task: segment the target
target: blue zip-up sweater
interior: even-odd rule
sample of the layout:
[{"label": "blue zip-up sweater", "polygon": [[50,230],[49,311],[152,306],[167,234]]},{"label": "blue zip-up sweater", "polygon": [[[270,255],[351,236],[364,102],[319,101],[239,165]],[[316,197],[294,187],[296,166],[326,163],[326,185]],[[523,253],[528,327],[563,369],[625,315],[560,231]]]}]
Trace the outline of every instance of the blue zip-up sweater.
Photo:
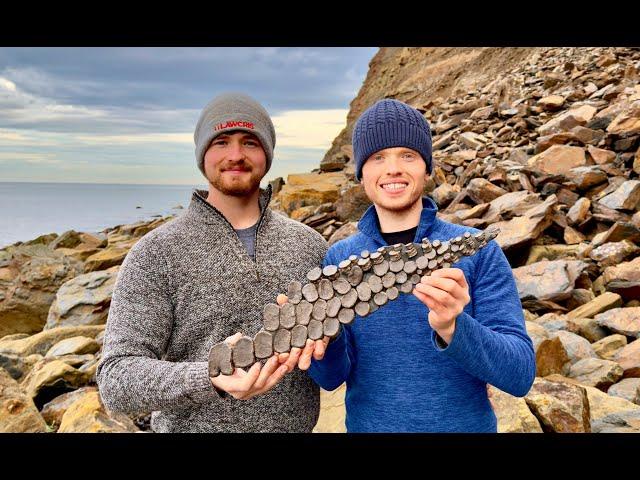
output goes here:
[{"label": "blue zip-up sweater", "polygon": [[[535,378],[535,356],[532,342],[527,334],[521,305],[510,266],[499,245],[493,241],[472,257],[464,257],[452,266],[462,269],[468,282],[471,300],[456,320],[455,333],[449,345],[442,349],[436,342],[436,336],[428,321],[428,308],[412,294],[401,294],[397,300],[390,302],[365,318],[357,317],[351,325],[343,326],[342,333],[328,345],[323,361],[313,360],[308,374],[325,390],[333,390],[346,381],[346,425],[348,432],[497,432],[497,421],[487,396],[487,383],[518,397],[526,396]],[[371,206],[358,223],[358,233],[333,245],[325,256],[324,265],[337,264],[344,259],[363,250],[374,251],[385,243],[380,231],[375,207]],[[479,230],[442,221],[436,217],[437,207],[431,198],[424,197],[420,221],[414,242],[426,237],[431,241],[449,239],[468,231],[476,234]]]}]

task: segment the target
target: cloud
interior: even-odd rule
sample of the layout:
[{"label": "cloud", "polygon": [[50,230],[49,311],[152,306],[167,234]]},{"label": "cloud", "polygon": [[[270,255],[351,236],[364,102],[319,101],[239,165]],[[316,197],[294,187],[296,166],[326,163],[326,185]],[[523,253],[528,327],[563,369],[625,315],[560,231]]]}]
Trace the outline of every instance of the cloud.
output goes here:
[{"label": "cloud", "polygon": [[329,110],[301,110],[287,111],[272,117],[277,134],[276,147],[301,147],[313,149],[328,149],[334,139],[345,125],[348,109],[331,109]]}]

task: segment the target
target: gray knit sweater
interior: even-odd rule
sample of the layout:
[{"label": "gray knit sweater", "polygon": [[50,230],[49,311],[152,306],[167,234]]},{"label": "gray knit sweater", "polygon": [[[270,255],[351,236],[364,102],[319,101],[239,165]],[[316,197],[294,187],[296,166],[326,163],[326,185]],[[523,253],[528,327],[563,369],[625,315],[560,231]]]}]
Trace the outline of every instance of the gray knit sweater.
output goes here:
[{"label": "gray knit sweater", "polygon": [[321,264],[327,249],[326,241],[314,230],[267,208],[271,195],[271,188],[261,191],[261,213],[256,236],[255,262],[250,258],[231,225],[220,212],[206,201],[207,191],[194,190],[189,208],[179,217],[157,228],[140,239],[128,253],[119,272],[112,299],[105,334],[102,359],[97,370],[97,379],[101,396],[107,408],[128,413],[152,413],[151,427],[155,432],[311,432],[319,414],[319,390],[306,373],[297,368],[266,394],[247,400],[238,400],[228,395],[220,396],[212,386],[208,374],[207,356],[211,346],[238,332],[252,336],[262,327],[262,306],[275,300],[278,293],[285,293],[290,280],[303,280],[310,269]]}]

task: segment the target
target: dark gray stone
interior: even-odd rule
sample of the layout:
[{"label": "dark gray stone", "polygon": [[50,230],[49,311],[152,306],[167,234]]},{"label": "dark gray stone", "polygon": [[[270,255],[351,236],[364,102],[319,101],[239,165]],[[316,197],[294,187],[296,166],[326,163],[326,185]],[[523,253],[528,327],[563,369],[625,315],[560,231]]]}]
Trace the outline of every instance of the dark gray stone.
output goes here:
[{"label": "dark gray stone", "polygon": [[318,284],[318,292],[320,299],[327,300],[331,299],[334,295],[334,291],[333,286],[331,281],[327,279],[322,279]]},{"label": "dark gray stone", "polygon": [[313,308],[313,304],[303,299],[296,307],[296,323],[300,325],[308,325],[311,315]]},{"label": "dark gray stone", "polygon": [[316,287],[314,283],[311,283],[304,285],[302,289],[302,293],[305,299],[306,300],[312,303],[316,301],[318,298],[318,292]]},{"label": "dark gray stone", "polygon": [[232,349],[225,341],[220,343],[216,344],[210,349],[208,361],[209,369],[209,374],[211,377],[215,377],[220,374],[227,375],[232,375],[234,370],[232,362]]},{"label": "dark gray stone", "polygon": [[269,303],[264,306],[263,312],[263,323],[265,330],[272,331],[277,330],[280,324],[280,308],[278,304],[273,303]]},{"label": "dark gray stone", "polygon": [[356,289],[351,288],[341,299],[342,306],[346,308],[350,308],[354,306],[358,300],[358,294],[356,290]]},{"label": "dark gray stone", "polygon": [[285,353],[290,351],[291,343],[291,331],[284,329],[278,329],[274,336],[274,340],[273,344],[275,352],[280,353]]},{"label": "dark gray stone", "polygon": [[326,317],[327,306],[327,302],[322,299],[318,299],[313,306],[312,314],[312,318],[321,321],[325,319]]},{"label": "dark gray stone", "polygon": [[255,335],[253,343],[254,343],[254,351],[256,358],[261,360],[268,358],[273,355],[273,335],[267,331],[261,330]]},{"label": "dark gray stone", "polygon": [[323,325],[323,335],[329,337],[334,337],[338,334],[340,327],[340,323],[337,318],[333,317],[329,317],[324,320]]},{"label": "dark gray stone", "polygon": [[308,326],[308,337],[313,340],[318,340],[322,338],[324,329],[323,323],[317,320],[311,320]]},{"label": "dark gray stone", "polygon": [[296,325],[291,332],[291,347],[304,348],[306,341],[308,337],[308,331],[306,326],[302,325]]},{"label": "dark gray stone", "polygon": [[328,317],[336,317],[342,305],[341,298],[336,296],[331,299],[327,302],[327,307],[326,312]]},{"label": "dark gray stone", "polygon": [[245,368],[255,363],[254,350],[254,344],[252,338],[244,336],[233,345],[232,354],[233,364],[239,368]]},{"label": "dark gray stone", "polygon": [[280,313],[280,327],[288,329],[292,329],[296,322],[295,305],[290,303],[286,303],[281,306]]}]

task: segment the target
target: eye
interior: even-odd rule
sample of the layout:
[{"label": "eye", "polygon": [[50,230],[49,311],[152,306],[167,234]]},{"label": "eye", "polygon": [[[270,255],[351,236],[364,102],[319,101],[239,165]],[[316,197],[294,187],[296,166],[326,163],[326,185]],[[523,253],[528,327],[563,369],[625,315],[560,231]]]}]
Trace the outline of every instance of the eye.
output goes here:
[{"label": "eye", "polygon": [[406,152],[402,155],[404,159],[411,160],[415,159],[416,157],[415,153],[411,152]]},{"label": "eye", "polygon": [[223,138],[218,138],[213,141],[212,145],[221,146],[226,145],[227,141],[227,139]]},{"label": "eye", "polygon": [[384,156],[381,154],[376,154],[371,157],[371,160],[377,161],[381,161],[384,160]]},{"label": "eye", "polygon": [[249,139],[245,141],[245,145],[249,146],[250,147],[258,147],[259,145],[259,143],[255,140]]}]

